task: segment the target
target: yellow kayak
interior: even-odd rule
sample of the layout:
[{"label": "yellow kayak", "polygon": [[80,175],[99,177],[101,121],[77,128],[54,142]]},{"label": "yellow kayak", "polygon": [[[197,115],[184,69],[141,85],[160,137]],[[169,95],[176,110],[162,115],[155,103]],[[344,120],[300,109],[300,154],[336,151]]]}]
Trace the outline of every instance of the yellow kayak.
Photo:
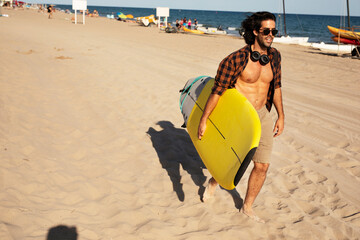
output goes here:
[{"label": "yellow kayak", "polygon": [[327,26],[330,32],[337,37],[340,35],[341,38],[352,39],[357,40],[355,39],[360,39],[360,32],[351,31],[335,28],[336,27]]},{"label": "yellow kayak", "polygon": [[186,33],[187,32],[195,34],[204,34],[204,32],[199,30],[194,30],[196,29],[192,30],[185,27],[183,27],[183,29]]}]

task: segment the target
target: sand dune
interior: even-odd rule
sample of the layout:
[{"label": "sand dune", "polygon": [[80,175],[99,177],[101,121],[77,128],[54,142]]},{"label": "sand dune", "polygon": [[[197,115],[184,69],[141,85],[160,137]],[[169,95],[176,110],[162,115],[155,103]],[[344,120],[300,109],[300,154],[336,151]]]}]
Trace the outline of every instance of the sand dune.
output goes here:
[{"label": "sand dune", "polygon": [[272,162],[265,185],[255,203],[255,211],[266,220],[266,224],[255,223],[239,212],[246,190],[248,171],[233,192],[218,188],[214,198],[205,203],[200,201],[207,179],[211,176],[203,165],[185,129],[181,128],[182,120],[178,105],[179,91],[188,79],[201,75],[215,75],[219,62],[229,53],[245,45],[244,41],[230,37],[212,37],[183,34],[166,34],[155,28],[144,28],[131,23],[124,23],[101,18],[88,18],[85,26],[72,24],[68,15],[58,13],[49,21],[46,14],[32,11],[3,10],[11,17],[0,19],[0,124],[0,239],[49,239],[66,234],[73,239],[227,239],[235,238],[254,239],[359,239],[360,233],[360,123],[360,78],[359,60],[323,54],[316,50],[301,46],[273,45],[282,52],[283,89],[286,124],[285,133],[275,141]]}]

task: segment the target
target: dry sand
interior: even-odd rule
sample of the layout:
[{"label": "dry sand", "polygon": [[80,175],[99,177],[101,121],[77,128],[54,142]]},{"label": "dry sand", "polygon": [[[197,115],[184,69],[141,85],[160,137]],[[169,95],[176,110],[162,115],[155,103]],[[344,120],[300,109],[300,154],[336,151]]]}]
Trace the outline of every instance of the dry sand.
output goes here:
[{"label": "dry sand", "polygon": [[71,15],[55,13],[54,19],[48,20],[47,14],[29,10],[2,10],[11,16],[0,20],[0,239],[47,239],[55,239],[64,233],[77,234],[79,240],[102,239],[340,239],[360,239],[360,60],[333,56],[307,47],[273,44],[282,53],[283,91],[286,125],[285,132],[275,142],[272,163],[264,186],[255,203],[255,211],[266,220],[266,224],[257,224],[238,211],[246,190],[248,171],[235,190],[229,192],[218,188],[215,197],[205,204],[199,201],[209,174],[203,166],[185,130],[180,127],[183,123],[178,104],[179,91],[188,79],[201,75],[215,75],[219,62],[228,54],[244,46],[244,41],[230,37],[197,36],[184,34],[166,34],[155,28],[144,28],[135,24],[100,18],[86,18],[86,25],[70,23]]}]

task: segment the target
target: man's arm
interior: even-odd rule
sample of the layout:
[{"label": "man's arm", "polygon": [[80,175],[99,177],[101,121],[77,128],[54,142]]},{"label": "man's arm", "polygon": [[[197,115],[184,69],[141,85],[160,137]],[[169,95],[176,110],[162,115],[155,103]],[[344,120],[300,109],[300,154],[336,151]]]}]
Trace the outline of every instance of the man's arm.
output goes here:
[{"label": "man's arm", "polygon": [[198,129],[198,137],[201,141],[201,139],[205,132],[206,128],[206,122],[211,113],[214,109],[219,101],[220,95],[216,94],[211,94],[208,99],[202,116],[200,120],[200,121]]},{"label": "man's arm", "polygon": [[273,101],[275,107],[278,114],[278,118],[275,124],[273,132],[275,137],[279,136],[283,131],[284,127],[284,119],[285,119],[282,100],[282,95],[281,88],[276,88],[275,91]]}]

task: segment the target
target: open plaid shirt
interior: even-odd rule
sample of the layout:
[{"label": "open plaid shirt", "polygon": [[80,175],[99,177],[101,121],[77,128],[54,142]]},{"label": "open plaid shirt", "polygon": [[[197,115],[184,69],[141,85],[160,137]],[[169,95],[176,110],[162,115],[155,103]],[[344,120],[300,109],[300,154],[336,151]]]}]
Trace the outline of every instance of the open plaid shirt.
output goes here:
[{"label": "open plaid shirt", "polygon": [[[232,53],[224,59],[222,61],[219,65],[214,85],[212,89],[212,93],[215,94],[222,95],[226,89],[233,88],[235,87],[235,84],[241,73],[245,68],[248,62],[248,56],[250,53],[250,45],[246,45],[246,46]],[[281,57],[280,52],[273,48],[269,48],[268,53],[273,74],[273,79],[270,84],[267,96],[266,108],[270,111],[272,106],[275,89],[281,87]]]}]

